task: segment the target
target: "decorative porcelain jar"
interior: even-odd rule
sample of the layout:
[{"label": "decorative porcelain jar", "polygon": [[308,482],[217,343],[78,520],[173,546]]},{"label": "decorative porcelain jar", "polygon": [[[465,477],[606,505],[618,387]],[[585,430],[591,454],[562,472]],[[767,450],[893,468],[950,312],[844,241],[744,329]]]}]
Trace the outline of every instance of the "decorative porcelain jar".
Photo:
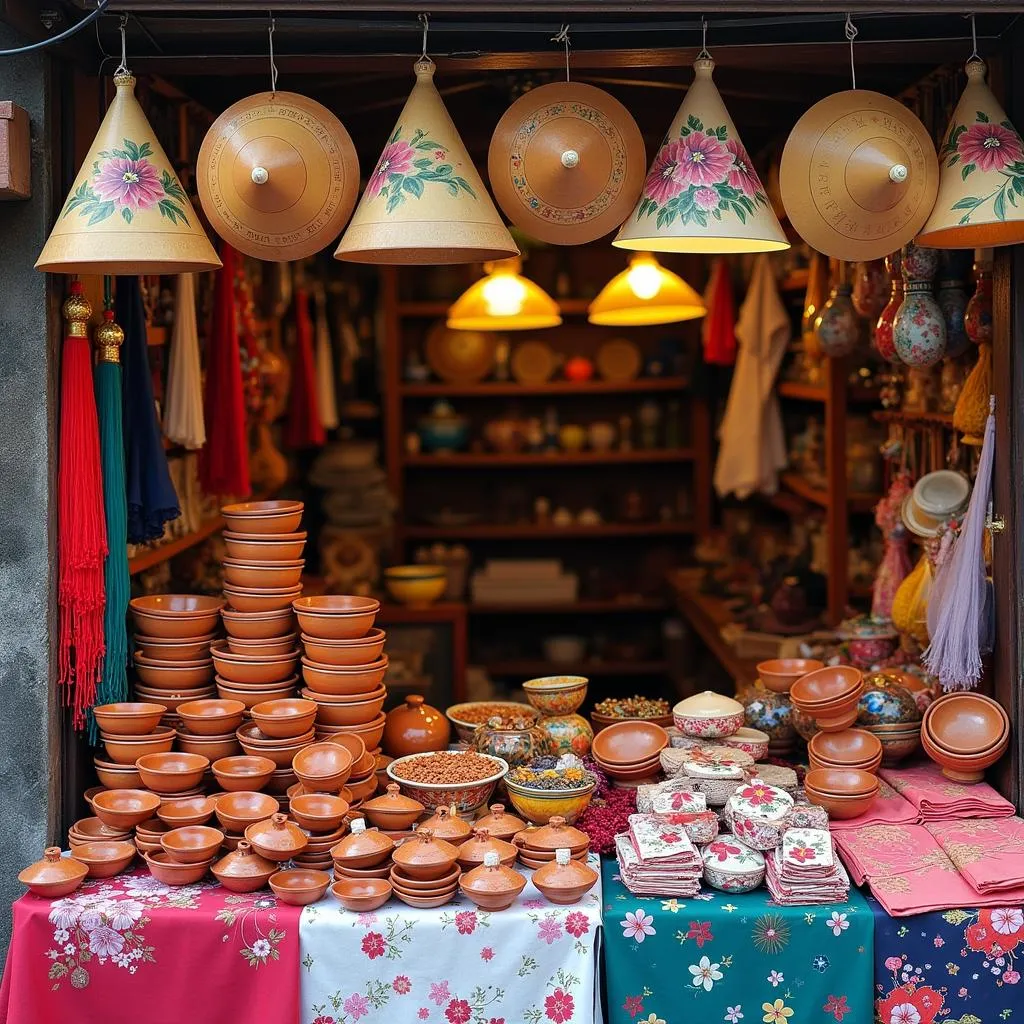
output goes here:
[{"label": "decorative porcelain jar", "polygon": [[702,853],[704,881],[713,888],[728,892],[740,893],[754,890],[763,882],[766,871],[765,859],[762,853],[752,848],[735,836],[724,836],[706,845]]},{"label": "decorative porcelain jar", "polygon": [[504,727],[501,718],[495,718],[475,730],[472,743],[475,750],[503,758],[512,767],[527,763],[535,757],[548,752],[548,736],[540,727],[533,725],[527,718],[509,727]]},{"label": "decorative porcelain jar", "polygon": [[546,738],[546,752],[557,755],[572,753],[580,757],[586,756],[590,751],[594,736],[592,727],[583,716],[572,714],[544,717],[540,720],[537,727]]},{"label": "decorative porcelain jar", "polygon": [[880,314],[873,332],[874,347],[881,357],[889,362],[896,363],[900,362],[893,340],[893,327],[896,314],[903,300],[902,253],[898,250],[885,258],[885,267],[890,279],[890,298]]},{"label": "decorative porcelain jar", "polygon": [[751,847],[762,851],[774,849],[781,844],[786,825],[786,820],[794,805],[794,799],[784,791],[771,786],[758,779],[754,779],[747,785],[737,790],[726,805],[725,816],[736,836]]},{"label": "decorative porcelain jar", "polygon": [[779,751],[791,748],[796,737],[796,733],[792,722],[792,706],[787,694],[753,691],[751,696],[745,702],[745,721],[747,725],[769,735],[769,751]]},{"label": "decorative porcelain jar", "polygon": [[945,319],[932,293],[932,283],[938,267],[938,252],[934,249],[924,248],[911,243],[904,248],[902,266],[904,282],[904,298],[896,314],[893,327],[893,342],[899,359],[908,367],[929,368],[945,356],[947,342]]},{"label": "decorative porcelain jar", "polygon": [[993,334],[992,329],[992,273],[991,250],[978,249],[976,253],[974,266],[975,290],[967,304],[965,312],[965,329],[970,340],[975,344],[991,343]]},{"label": "decorative porcelain jar", "polygon": [[710,691],[705,691],[678,702],[673,709],[673,719],[675,727],[688,736],[713,739],[732,735],[744,725],[744,709],[740,703],[726,696]]},{"label": "decorative porcelain jar", "polygon": [[940,252],[940,265],[936,299],[942,312],[946,327],[947,342],[945,356],[946,360],[955,359],[966,352],[970,343],[965,327],[965,313],[968,301],[966,289],[966,267],[963,262],[964,253],[953,250],[945,250]]},{"label": "decorative porcelain jar", "polygon": [[856,348],[860,335],[859,323],[852,300],[852,285],[843,278],[835,287],[815,323],[816,332],[824,355],[833,358],[840,358],[851,354]]},{"label": "decorative porcelain jar", "polygon": [[919,723],[922,717],[922,712],[912,692],[889,677],[880,673],[871,673],[864,676],[864,689],[858,703],[858,711],[857,724],[865,726]]}]

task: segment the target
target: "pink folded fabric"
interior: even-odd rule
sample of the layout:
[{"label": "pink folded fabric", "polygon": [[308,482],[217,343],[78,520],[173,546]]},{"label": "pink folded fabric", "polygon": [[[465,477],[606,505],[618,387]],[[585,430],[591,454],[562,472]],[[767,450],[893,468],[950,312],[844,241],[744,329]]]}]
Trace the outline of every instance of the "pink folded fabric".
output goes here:
[{"label": "pink folded fabric", "polygon": [[782,906],[816,905],[846,902],[849,896],[850,879],[841,862],[837,860],[818,877],[795,881],[788,878],[786,871],[786,856],[780,847],[766,855],[766,884],[774,902]]},{"label": "pink folded fabric", "polygon": [[646,864],[641,861],[630,833],[623,833],[615,836],[616,852],[621,880],[629,891],[638,895],[654,895],[670,897],[693,897],[700,891],[700,881],[702,874],[702,861],[698,858],[695,864],[681,865],[659,861]]},{"label": "pink folded fabric", "polygon": [[884,779],[880,779],[879,791],[875,800],[866,813],[852,819],[830,821],[829,827],[833,832],[837,831],[860,828],[866,825],[883,824],[920,824],[921,818],[918,808],[894,790]]},{"label": "pink folded fabric", "polygon": [[898,769],[881,769],[880,776],[916,807],[925,821],[934,820],[973,818],[1000,818],[1014,814],[1014,806],[986,783],[966,785],[947,779],[936,764],[931,762]]},{"label": "pink folded fabric", "polygon": [[925,826],[958,870],[978,893],[1002,894],[1008,890],[1024,888],[1024,821],[1018,816],[994,819],[971,819],[956,821],[927,822]]},{"label": "pink folded fabric", "polygon": [[691,841],[682,823],[673,823],[667,816],[656,814],[638,814],[628,816],[629,834],[639,859],[644,865],[657,864],[669,867],[700,867],[702,863],[700,855]]}]

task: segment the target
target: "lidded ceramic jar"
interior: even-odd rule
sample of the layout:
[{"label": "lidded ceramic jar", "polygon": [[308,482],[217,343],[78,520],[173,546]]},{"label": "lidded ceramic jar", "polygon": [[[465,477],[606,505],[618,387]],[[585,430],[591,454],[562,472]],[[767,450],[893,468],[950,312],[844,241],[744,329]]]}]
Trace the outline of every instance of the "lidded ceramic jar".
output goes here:
[{"label": "lidded ceramic jar", "polygon": [[832,358],[840,358],[851,354],[857,346],[860,334],[859,325],[852,299],[852,286],[846,278],[845,264],[840,264],[840,277],[815,322],[815,329],[823,354]]},{"label": "lidded ceramic jar", "polygon": [[970,340],[976,345],[991,343],[993,335],[992,320],[992,249],[977,249],[975,253],[974,273],[975,277],[975,289],[965,308],[965,330]]},{"label": "lidded ceramic jar", "polygon": [[211,867],[211,871],[221,885],[230,891],[238,893],[249,893],[262,888],[268,881],[271,875],[281,869],[279,864],[265,858],[253,850],[251,844],[245,840],[241,840],[234,851],[227,854],[219,860]]},{"label": "lidded ceramic jar", "polygon": [[673,720],[675,727],[688,736],[713,739],[731,735],[744,725],[744,709],[740,703],[726,696],[710,691],[705,691],[678,702],[673,709]]},{"label": "lidded ceramic jar", "polygon": [[66,896],[80,887],[88,872],[87,866],[74,858],[63,858],[59,847],[50,847],[45,849],[43,858],[23,869],[17,879],[35,895],[51,899]]},{"label": "lidded ceramic jar", "polygon": [[516,845],[525,847],[529,850],[548,852],[555,852],[561,848],[569,848],[573,853],[589,845],[587,834],[568,824],[563,816],[553,816],[547,824],[534,829],[527,829],[517,834]]},{"label": "lidded ceramic jar", "polygon": [[446,750],[450,739],[450,724],[444,714],[424,702],[423,695],[411,694],[405,698],[405,702],[387,713],[382,741],[383,748],[393,757]]},{"label": "lidded ceramic jar", "polygon": [[245,838],[260,856],[273,861],[286,861],[296,854],[301,853],[308,844],[308,836],[295,824],[289,821],[284,813],[275,813],[271,818],[249,825],[245,830]]},{"label": "lidded ceramic jar", "polygon": [[536,870],[531,879],[534,885],[549,902],[561,905],[576,904],[596,883],[599,874],[587,864],[571,858],[571,850],[561,847],[556,852],[555,860],[544,865]]},{"label": "lidded ceramic jar", "polygon": [[735,836],[723,836],[706,846],[702,852],[704,880],[712,887],[727,892],[747,892],[757,888],[763,881],[767,870],[763,854]]},{"label": "lidded ceramic jar", "polygon": [[484,864],[462,875],[459,881],[460,888],[479,908],[490,911],[498,911],[508,909],[526,886],[526,878],[510,867],[501,864],[497,853],[491,852],[485,856]]},{"label": "lidded ceramic jar", "polygon": [[448,842],[434,837],[429,829],[419,828],[415,837],[405,842],[394,851],[392,858],[394,863],[406,874],[413,878],[423,880],[434,880],[447,874],[456,863],[458,852],[457,848]]},{"label": "lidded ceramic jar", "polygon": [[484,863],[486,853],[493,852],[497,853],[502,864],[510,865],[515,862],[518,852],[517,848],[511,843],[492,837],[486,828],[477,827],[473,831],[473,835],[459,847],[457,861],[465,871]]},{"label": "lidded ceramic jar", "polygon": [[367,828],[364,819],[356,818],[350,824],[350,833],[331,849],[331,855],[334,861],[346,867],[359,869],[376,867],[385,861],[395,848],[394,841],[375,828]]},{"label": "lidded ceramic jar", "polygon": [[525,822],[516,816],[507,812],[504,805],[500,803],[496,803],[489,806],[489,814],[479,819],[476,823],[477,828],[486,828],[491,837],[508,842],[511,842],[513,836],[527,827]]},{"label": "lidded ceramic jar", "polygon": [[916,368],[928,368],[945,356],[947,340],[945,320],[932,292],[932,283],[938,268],[938,250],[918,246],[911,242],[903,250],[902,270],[904,281],[904,298],[896,314],[893,326],[893,343],[898,357],[905,365]]},{"label": "lidded ceramic jar", "polygon": [[786,753],[792,749],[796,736],[792,718],[793,709],[788,694],[754,691],[750,691],[750,697],[745,700],[745,721],[747,725],[766,733],[769,737],[769,754]]},{"label": "lidded ceramic jar", "polygon": [[893,679],[881,673],[869,673],[864,676],[864,687],[858,703],[857,725],[870,726],[880,725],[911,724],[922,720],[922,712],[912,692]]},{"label": "lidded ceramic jar", "polygon": [[472,834],[473,830],[472,826],[463,820],[448,807],[441,806],[437,808],[434,814],[421,823],[419,830],[427,829],[436,840],[442,840],[455,846],[459,846],[468,840]]},{"label": "lidded ceramic jar", "polygon": [[890,291],[889,300],[881,312],[873,330],[873,338],[875,349],[884,360],[893,363],[899,363],[893,340],[893,326],[896,314],[903,300],[902,251],[897,251],[885,257],[885,268],[890,280]]},{"label": "lidded ceramic jar", "polygon": [[794,805],[793,797],[786,792],[769,785],[756,778],[732,794],[726,806],[725,816],[737,838],[755,850],[771,850],[780,845],[786,827],[786,820]]},{"label": "lidded ceramic jar", "polygon": [[365,802],[361,809],[373,825],[389,831],[398,831],[410,828],[418,819],[425,809],[419,801],[401,794],[399,785],[392,782],[387,785],[385,794]]},{"label": "lidded ceramic jar", "polygon": [[548,752],[548,735],[528,719],[519,720],[511,727],[504,727],[501,718],[497,716],[475,729],[472,742],[473,748],[479,752],[503,758],[512,768],[527,763],[535,757]]}]

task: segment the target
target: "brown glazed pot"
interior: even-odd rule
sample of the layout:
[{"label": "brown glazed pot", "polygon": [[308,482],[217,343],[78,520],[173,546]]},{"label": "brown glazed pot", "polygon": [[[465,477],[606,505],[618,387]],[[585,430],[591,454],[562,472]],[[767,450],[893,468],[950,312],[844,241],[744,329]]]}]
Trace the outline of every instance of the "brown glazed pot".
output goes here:
[{"label": "brown glazed pot", "polygon": [[388,712],[385,723],[382,745],[391,756],[398,757],[412,754],[446,750],[450,739],[450,724],[443,713],[425,703],[422,695],[414,694],[406,696],[404,703]]}]

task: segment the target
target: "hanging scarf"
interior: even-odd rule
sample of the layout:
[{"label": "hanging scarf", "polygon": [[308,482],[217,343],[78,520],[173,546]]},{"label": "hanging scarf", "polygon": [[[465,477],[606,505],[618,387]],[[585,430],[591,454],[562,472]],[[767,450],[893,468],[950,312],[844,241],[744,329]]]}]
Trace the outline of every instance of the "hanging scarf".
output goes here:
[{"label": "hanging scarf", "polygon": [[325,290],[321,286],[316,293],[316,352],[315,357],[317,392],[317,404],[321,423],[325,430],[331,430],[339,425],[336,390],[334,361],[330,331],[327,314]]},{"label": "hanging scarf", "polygon": [[164,434],[171,442],[193,450],[202,448],[206,440],[198,334],[196,316],[195,279],[194,274],[182,274],[177,276],[173,326],[170,346],[163,425]]},{"label": "hanging scarf", "polygon": [[225,243],[220,254],[224,266],[217,272],[214,299],[213,321],[208,348],[204,403],[204,409],[208,440],[200,455],[200,481],[205,492],[210,495],[248,496],[250,489],[246,419],[234,291],[234,281],[239,261],[238,254]]},{"label": "hanging scarf", "polygon": [[737,350],[733,293],[728,263],[724,258],[718,257],[714,262],[704,296],[707,313],[703,325],[704,361],[710,365],[731,366],[735,363]]},{"label": "hanging scarf", "polygon": [[309,312],[309,294],[305,287],[300,286],[295,289],[296,332],[292,369],[287,422],[285,428],[285,444],[294,449],[323,446],[327,437],[318,411],[315,363],[313,347],[313,327]]}]

